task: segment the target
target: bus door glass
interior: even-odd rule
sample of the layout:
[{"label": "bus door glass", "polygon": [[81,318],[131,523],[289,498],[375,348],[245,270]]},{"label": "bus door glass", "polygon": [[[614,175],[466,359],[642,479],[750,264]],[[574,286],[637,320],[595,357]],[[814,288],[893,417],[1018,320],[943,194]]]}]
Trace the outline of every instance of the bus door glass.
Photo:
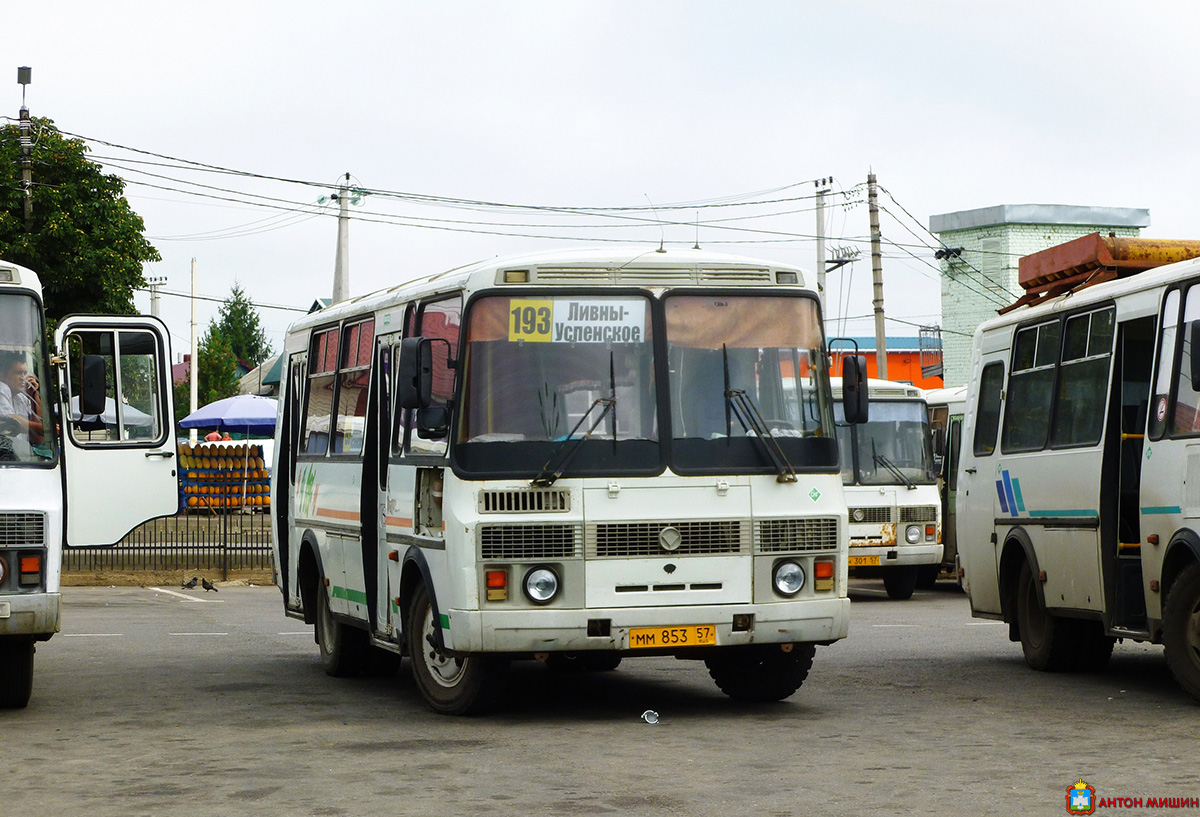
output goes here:
[{"label": "bus door glass", "polygon": [[39,305],[31,295],[18,293],[0,294],[0,466],[51,465],[57,456],[54,425],[49,410],[49,388],[45,368],[44,332]]}]

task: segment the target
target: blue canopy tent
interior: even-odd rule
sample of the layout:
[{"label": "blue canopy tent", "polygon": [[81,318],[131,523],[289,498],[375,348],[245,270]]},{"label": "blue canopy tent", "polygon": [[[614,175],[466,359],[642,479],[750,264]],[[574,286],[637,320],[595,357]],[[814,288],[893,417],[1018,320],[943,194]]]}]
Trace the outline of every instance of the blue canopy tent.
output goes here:
[{"label": "blue canopy tent", "polygon": [[276,399],[254,395],[236,395],[203,406],[179,422],[180,427],[187,429],[211,428],[223,431],[263,435],[273,434],[275,428],[277,411],[277,403]]}]

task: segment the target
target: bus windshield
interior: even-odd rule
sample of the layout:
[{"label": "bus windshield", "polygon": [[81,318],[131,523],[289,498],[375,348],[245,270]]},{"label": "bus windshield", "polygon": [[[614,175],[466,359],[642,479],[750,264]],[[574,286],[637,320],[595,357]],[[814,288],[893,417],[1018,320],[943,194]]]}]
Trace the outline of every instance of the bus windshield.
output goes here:
[{"label": "bus windshield", "polygon": [[466,470],[497,475],[531,476],[570,459],[571,473],[657,473],[661,468],[655,388],[652,309],[648,298],[641,295],[579,295],[539,294],[488,296],[473,301],[468,315],[463,360],[464,386],[456,438],[458,461]]},{"label": "bus windshield", "polygon": [[29,295],[0,293],[0,466],[31,464],[42,465],[53,463],[56,449],[53,424],[50,420],[47,375],[44,369],[44,328],[40,309],[36,300]]},{"label": "bus windshield", "polygon": [[[837,456],[822,335],[815,301],[802,297],[688,293],[669,295],[664,302],[672,427],[671,465],[680,473],[766,473],[782,465],[795,470],[826,470],[835,466]],[[779,450],[787,463],[775,463],[770,451]],[[761,432],[747,415],[756,416],[766,432]],[[768,434],[774,441],[760,439]]]},{"label": "bus windshield", "polygon": [[897,401],[871,400],[868,423],[852,426],[845,424],[840,403],[834,408],[838,424],[838,438],[842,453],[841,467],[844,484],[876,485],[893,484],[928,484],[935,481],[927,411],[925,404],[915,401]]}]

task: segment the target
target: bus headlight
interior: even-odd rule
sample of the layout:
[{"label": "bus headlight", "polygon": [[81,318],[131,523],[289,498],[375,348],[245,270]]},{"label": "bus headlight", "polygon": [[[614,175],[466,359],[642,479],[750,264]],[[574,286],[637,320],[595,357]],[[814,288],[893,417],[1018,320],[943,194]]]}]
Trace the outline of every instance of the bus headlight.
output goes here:
[{"label": "bus headlight", "polygon": [[538,567],[530,570],[525,576],[523,584],[525,594],[529,600],[536,604],[543,605],[553,600],[559,592],[560,586],[559,578],[555,571],[547,567]]},{"label": "bus headlight", "polygon": [[806,575],[802,566],[794,561],[786,560],[775,564],[773,575],[773,581],[776,592],[784,596],[794,596],[804,587],[806,580]]},{"label": "bus headlight", "polygon": [[913,525],[907,527],[905,533],[905,539],[908,544],[916,544],[921,540],[922,532],[922,528],[918,526]]}]

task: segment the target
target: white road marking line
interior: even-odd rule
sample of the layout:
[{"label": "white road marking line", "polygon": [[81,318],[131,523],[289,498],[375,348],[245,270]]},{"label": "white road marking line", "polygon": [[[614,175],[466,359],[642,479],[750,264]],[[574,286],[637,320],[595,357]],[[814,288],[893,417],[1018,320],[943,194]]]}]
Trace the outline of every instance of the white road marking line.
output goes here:
[{"label": "white road marking line", "polygon": [[85,638],[97,638],[120,637],[124,637],[124,634],[114,633],[63,633],[61,637],[70,638],[74,637]]},{"label": "white road marking line", "polygon": [[224,603],[224,599],[218,599],[200,598],[192,596],[176,591],[158,587],[148,587],[147,589],[157,592],[163,593],[178,597],[189,602],[198,603]]},{"label": "white road marking line", "polygon": [[312,631],[293,631],[289,632],[282,632],[276,633],[281,636],[300,635],[305,635],[312,636]]},{"label": "white road marking line", "polygon": [[969,622],[965,623],[965,626],[994,626],[1004,624],[1004,622],[992,621],[985,621],[981,622]]},{"label": "white road marking line", "polygon": [[874,624],[871,626],[878,628],[916,628],[922,626],[917,624]]},{"label": "white road marking line", "polygon": [[229,632],[168,632],[167,636],[228,636]]}]

